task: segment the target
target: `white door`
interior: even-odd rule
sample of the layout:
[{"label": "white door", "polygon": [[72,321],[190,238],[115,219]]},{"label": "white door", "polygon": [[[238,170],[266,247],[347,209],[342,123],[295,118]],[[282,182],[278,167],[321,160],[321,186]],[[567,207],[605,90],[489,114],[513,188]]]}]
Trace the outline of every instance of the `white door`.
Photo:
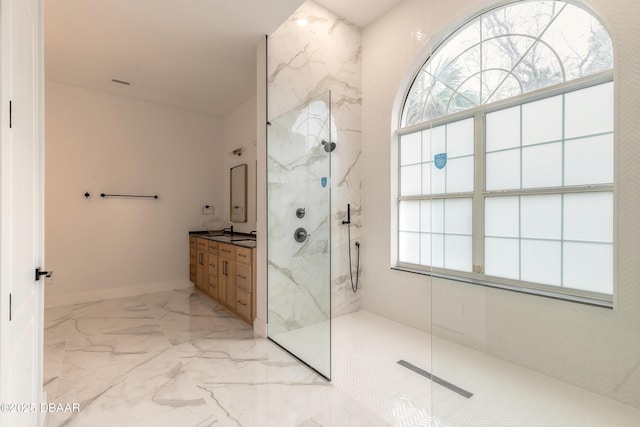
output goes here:
[{"label": "white door", "polygon": [[43,399],[42,384],[43,318],[43,280],[35,281],[35,267],[43,267],[44,229],[44,192],[43,188],[44,166],[43,117],[42,5],[40,0],[0,0],[0,249],[0,405],[0,426],[34,426],[42,424],[44,414],[39,413]]}]

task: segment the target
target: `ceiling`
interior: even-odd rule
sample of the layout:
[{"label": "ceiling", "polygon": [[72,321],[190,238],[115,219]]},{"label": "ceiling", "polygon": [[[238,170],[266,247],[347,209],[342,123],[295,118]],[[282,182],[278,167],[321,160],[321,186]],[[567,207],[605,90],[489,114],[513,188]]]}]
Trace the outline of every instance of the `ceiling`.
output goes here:
[{"label": "ceiling", "polygon": [[[98,1],[76,0],[45,0],[45,71],[47,79],[220,116],[224,116],[256,93],[256,47],[266,34],[271,34],[299,7],[303,0],[102,0]],[[362,27],[400,0],[318,0],[317,2]],[[131,86],[113,83],[112,79],[132,82]]]},{"label": "ceiling", "polygon": [[402,0],[314,0],[319,4],[362,28],[364,27],[389,10]]}]

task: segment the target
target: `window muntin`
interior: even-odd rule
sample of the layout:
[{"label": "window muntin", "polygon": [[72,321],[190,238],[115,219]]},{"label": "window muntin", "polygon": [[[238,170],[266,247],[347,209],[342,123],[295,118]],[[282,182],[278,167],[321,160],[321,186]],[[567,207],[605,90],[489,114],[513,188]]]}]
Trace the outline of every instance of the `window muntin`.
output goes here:
[{"label": "window muntin", "polygon": [[[421,131],[408,134],[400,137],[400,173],[401,177],[400,196],[413,196],[472,192],[474,187],[474,118],[468,118],[462,120],[438,126]],[[439,168],[435,156],[446,154],[446,167]]]},{"label": "window muntin", "polygon": [[611,41],[606,30],[594,16],[578,6],[560,1],[522,1],[502,6],[479,16],[466,24],[437,49],[418,73],[407,96],[402,116],[402,128],[451,114],[605,71],[614,68]]},{"label": "window muntin", "polygon": [[464,272],[472,272],[472,219],[473,215],[472,200],[469,196],[464,198],[432,198],[428,200],[404,200],[399,202],[399,261],[403,263],[421,265],[429,265],[434,267]]},{"label": "window muntin", "polygon": [[[472,272],[472,196],[474,189],[474,170],[475,166],[474,143],[475,118],[471,117],[400,136],[400,194],[403,199],[399,203],[399,247],[398,258],[400,262],[411,264],[424,265],[464,272]],[[444,166],[435,158],[444,154],[447,156]]]},{"label": "window muntin", "polygon": [[[601,72],[613,69],[612,45],[606,30],[593,15],[574,5],[558,1],[522,1],[489,11],[458,30],[421,68],[407,96],[401,120],[398,242],[398,265],[428,269],[445,274],[522,287],[531,287],[610,300],[613,292],[613,184],[614,169],[613,128],[613,77]],[[483,105],[517,96],[520,103],[508,102],[508,107],[498,109]],[[447,155],[446,167],[435,168],[435,155]],[[458,78],[458,86],[447,84],[445,78]],[[459,111],[473,109],[463,120]]]},{"label": "window muntin", "polygon": [[582,185],[613,184],[613,83],[609,82],[486,114],[486,191],[534,188],[544,188]]},{"label": "window muntin", "polygon": [[612,268],[613,250],[613,191],[556,194],[504,196],[485,197],[484,267],[486,276],[508,279],[607,294],[613,294],[613,272]]}]

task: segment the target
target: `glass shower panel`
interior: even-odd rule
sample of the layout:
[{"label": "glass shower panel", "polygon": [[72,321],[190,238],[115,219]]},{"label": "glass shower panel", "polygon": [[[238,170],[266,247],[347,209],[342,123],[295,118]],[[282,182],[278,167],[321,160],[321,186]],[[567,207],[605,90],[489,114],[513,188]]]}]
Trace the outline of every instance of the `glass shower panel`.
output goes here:
[{"label": "glass shower panel", "polygon": [[273,341],[328,379],[331,379],[331,335],[330,192],[330,170],[331,152],[334,146],[331,140],[330,91],[273,120],[268,128],[267,156],[268,208],[268,336]]}]

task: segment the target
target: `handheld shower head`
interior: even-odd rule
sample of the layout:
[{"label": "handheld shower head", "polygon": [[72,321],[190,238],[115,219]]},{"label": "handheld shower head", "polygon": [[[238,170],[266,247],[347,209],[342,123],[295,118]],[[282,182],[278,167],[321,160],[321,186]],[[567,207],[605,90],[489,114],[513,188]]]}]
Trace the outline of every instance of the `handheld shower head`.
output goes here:
[{"label": "handheld shower head", "polygon": [[336,143],[334,142],[323,140],[321,142],[324,147],[324,150],[328,153],[329,153],[335,150],[336,147]]}]

